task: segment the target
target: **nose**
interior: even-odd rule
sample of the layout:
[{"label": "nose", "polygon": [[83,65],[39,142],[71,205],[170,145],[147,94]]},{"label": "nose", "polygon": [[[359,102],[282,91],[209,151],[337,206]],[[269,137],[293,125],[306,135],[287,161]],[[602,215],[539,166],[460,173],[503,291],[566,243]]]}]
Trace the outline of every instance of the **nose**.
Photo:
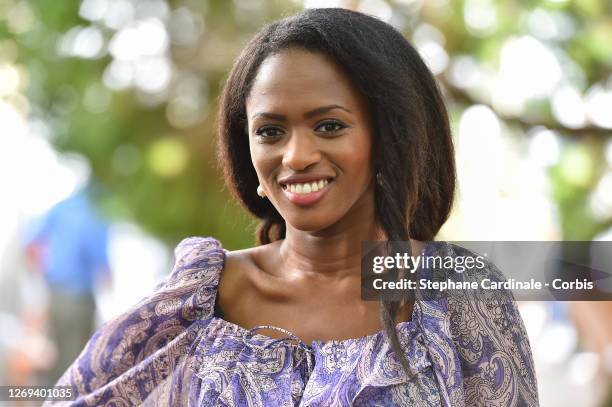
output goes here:
[{"label": "nose", "polygon": [[307,168],[321,159],[321,154],[314,136],[304,131],[294,131],[286,145],[283,157],[282,164],[286,167],[290,168],[295,171],[300,171]]}]

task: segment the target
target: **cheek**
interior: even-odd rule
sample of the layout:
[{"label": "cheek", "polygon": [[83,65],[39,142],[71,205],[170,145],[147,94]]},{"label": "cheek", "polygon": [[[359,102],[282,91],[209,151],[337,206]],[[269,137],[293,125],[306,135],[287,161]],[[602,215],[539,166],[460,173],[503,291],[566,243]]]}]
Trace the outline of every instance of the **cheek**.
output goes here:
[{"label": "cheek", "polygon": [[262,148],[262,146],[255,145],[251,144],[250,149],[251,156],[251,160],[256,171],[260,179],[263,181],[270,172],[274,170],[276,163],[275,154],[272,153],[269,148]]},{"label": "cheek", "polygon": [[346,173],[352,177],[366,177],[371,170],[371,143],[368,135],[359,135],[361,136],[348,139],[344,146],[338,152],[338,164],[343,168]]}]

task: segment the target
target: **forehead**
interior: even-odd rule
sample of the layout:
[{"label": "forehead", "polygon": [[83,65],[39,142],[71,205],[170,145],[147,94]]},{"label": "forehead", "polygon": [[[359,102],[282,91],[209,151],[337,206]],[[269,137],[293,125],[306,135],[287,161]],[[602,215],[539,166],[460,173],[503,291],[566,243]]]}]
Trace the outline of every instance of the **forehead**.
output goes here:
[{"label": "forehead", "polygon": [[301,108],[308,109],[316,106],[312,105],[338,104],[358,110],[363,109],[363,100],[357,89],[353,86],[344,70],[334,60],[322,53],[292,48],[267,57],[262,63],[255,78],[246,102],[247,112],[251,112],[257,109],[282,109]]}]

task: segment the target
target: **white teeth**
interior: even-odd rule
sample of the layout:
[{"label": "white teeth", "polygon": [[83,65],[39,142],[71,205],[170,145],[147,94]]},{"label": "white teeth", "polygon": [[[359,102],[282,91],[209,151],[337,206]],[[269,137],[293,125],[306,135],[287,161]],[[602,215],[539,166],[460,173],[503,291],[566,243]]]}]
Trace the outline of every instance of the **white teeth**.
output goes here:
[{"label": "white teeth", "polygon": [[293,193],[305,194],[318,191],[327,186],[329,182],[328,180],[319,180],[318,182],[304,183],[288,184],[286,188],[289,191]]}]

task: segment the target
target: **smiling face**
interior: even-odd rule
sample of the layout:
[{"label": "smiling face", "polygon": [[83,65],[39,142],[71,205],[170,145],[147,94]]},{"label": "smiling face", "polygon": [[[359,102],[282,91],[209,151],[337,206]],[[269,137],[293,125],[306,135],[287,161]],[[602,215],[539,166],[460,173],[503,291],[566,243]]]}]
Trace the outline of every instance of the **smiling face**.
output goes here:
[{"label": "smiling face", "polygon": [[270,56],[263,61],[255,78],[246,103],[251,158],[261,185],[268,198],[290,227],[305,231],[320,231],[345,222],[363,221],[364,217],[373,217],[374,209],[371,156],[372,132],[370,120],[365,101],[351,83],[341,67],[324,54],[293,48]]}]

